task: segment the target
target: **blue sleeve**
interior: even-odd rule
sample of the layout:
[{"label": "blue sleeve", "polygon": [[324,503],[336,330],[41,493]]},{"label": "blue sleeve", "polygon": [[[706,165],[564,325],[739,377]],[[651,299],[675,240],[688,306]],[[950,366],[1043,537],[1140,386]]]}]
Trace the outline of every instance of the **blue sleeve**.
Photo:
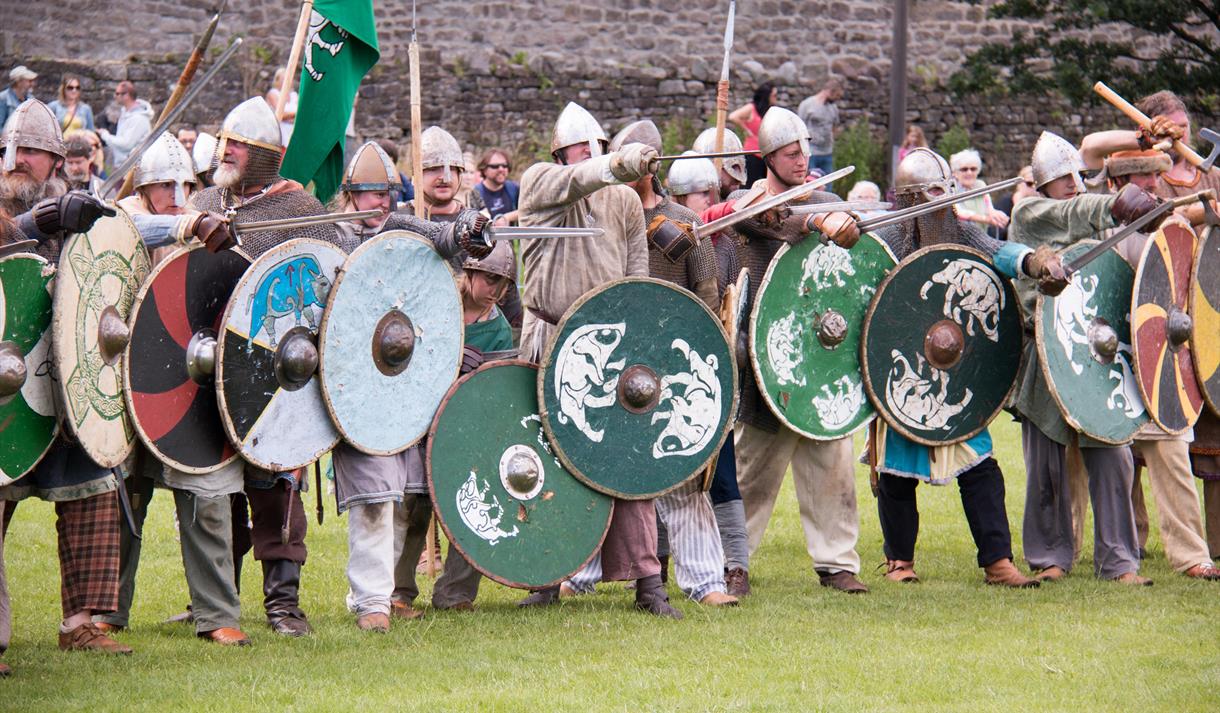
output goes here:
[{"label": "blue sleeve", "polygon": [[94,116],[90,105],[86,104],[82,104],[84,111],[84,116],[85,128],[92,131],[95,130]]},{"label": "blue sleeve", "polygon": [[1025,275],[1021,268],[1025,255],[1034,251],[1027,246],[1019,243],[1005,242],[992,256],[994,264],[999,272],[1007,278],[1016,278]]},{"label": "blue sleeve", "polygon": [[174,231],[180,216],[138,214],[130,216],[147,248],[153,249],[176,243]]}]

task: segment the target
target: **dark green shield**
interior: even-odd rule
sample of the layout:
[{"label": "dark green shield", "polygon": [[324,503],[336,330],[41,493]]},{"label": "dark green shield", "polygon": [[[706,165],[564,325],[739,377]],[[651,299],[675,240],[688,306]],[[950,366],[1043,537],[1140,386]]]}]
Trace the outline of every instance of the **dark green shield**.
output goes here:
[{"label": "dark green shield", "polygon": [[[1038,296],[1035,326],[1040,365],[1052,395],[1065,419],[1073,428],[1098,441],[1118,445],[1128,442],[1148,418],[1133,369],[1129,313],[1135,272],[1119,254],[1111,249],[1073,274],[1069,286],[1058,297]],[[1071,246],[1060,254],[1065,264],[1091,248],[1096,241],[1085,241]]]},{"label": "dark green shield", "polygon": [[714,457],[731,427],[737,396],[736,372],[725,333],[717,317],[691,293],[669,283],[647,278],[624,278],[587,293],[568,310],[549,345],[537,386],[544,427],[561,461],[576,477],[603,493],[626,499],[650,499],[674,489],[696,474]]},{"label": "dark green shield", "polygon": [[821,440],[837,439],[852,433],[872,419],[874,411],[864,392],[859,355],[861,330],[868,305],[884,276],[897,262],[884,242],[866,234],[849,250],[813,239],[782,248],[772,261],[757,293],[750,325],[750,355],[759,389],[778,419],[805,437]]},{"label": "dark green shield", "polygon": [[544,437],[537,399],[537,367],[520,361],[497,361],[463,377],[449,389],[431,427],[427,453],[429,485],[437,515],[449,539],[472,565],[485,575],[507,586],[535,589],[557,584],[581,568],[599,548],[607,530],[613,506],[612,499],[585,486],[564,469]]},{"label": "dark green shield", "polygon": [[866,388],[871,401],[889,426],[915,442],[936,446],[964,441],[982,431],[1003,407],[1014,386],[1020,365],[1023,332],[1019,302],[1011,282],[998,274],[985,254],[965,246],[927,247],[909,255],[882,282],[870,306],[862,337],[862,362]]},{"label": "dark green shield", "polygon": [[0,485],[6,485],[31,470],[46,453],[58,432],[49,347],[52,306],[51,287],[53,271],[43,258],[30,254],[19,254],[0,259],[0,368],[3,372],[4,391],[0,393]]}]

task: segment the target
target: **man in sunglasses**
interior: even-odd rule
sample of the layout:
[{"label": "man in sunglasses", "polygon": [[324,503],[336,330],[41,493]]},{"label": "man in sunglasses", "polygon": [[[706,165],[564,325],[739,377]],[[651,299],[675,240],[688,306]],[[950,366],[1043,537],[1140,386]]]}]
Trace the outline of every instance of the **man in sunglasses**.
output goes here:
[{"label": "man in sunglasses", "polygon": [[493,148],[485,152],[478,163],[478,168],[483,178],[476,186],[471,198],[471,208],[478,210],[486,209],[495,226],[505,226],[515,224],[517,220],[517,209],[520,190],[518,183],[507,178],[512,168],[509,156],[503,149]]},{"label": "man in sunglasses", "polygon": [[114,92],[115,101],[121,109],[114,133],[102,128],[98,132],[111,154],[110,161],[115,166],[122,164],[132,149],[150,133],[153,119],[153,110],[148,101],[138,98],[135,85],[125,80],[118,83]]}]

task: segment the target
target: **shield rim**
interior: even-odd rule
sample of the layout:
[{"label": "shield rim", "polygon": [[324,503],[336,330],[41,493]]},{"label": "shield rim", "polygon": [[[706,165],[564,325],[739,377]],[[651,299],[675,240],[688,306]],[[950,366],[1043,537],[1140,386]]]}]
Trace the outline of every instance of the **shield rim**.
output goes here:
[{"label": "shield rim", "polygon": [[[1144,244],[1135,272],[1130,309],[1132,336],[1131,341],[1133,361],[1132,365],[1139,392],[1150,420],[1160,429],[1170,435],[1181,435],[1191,430],[1201,415],[1202,410],[1192,418],[1188,418],[1188,425],[1180,429],[1170,429],[1161,420],[1158,407],[1155,412],[1150,406],[1152,401],[1140,376],[1140,350],[1134,332],[1138,329],[1133,320],[1139,305],[1139,288],[1144,274],[1148,256],[1156,244],[1156,236],[1164,236],[1164,228],[1175,225],[1194,234],[1193,229],[1176,223],[1168,223],[1159,227]],[[1194,257],[1198,252],[1198,238],[1195,234],[1196,249],[1191,255],[1192,266],[1188,277],[1186,309],[1189,315],[1197,262]],[[1194,364],[1193,336],[1195,331],[1192,324],[1191,333],[1191,343],[1187,348],[1192,358],[1192,366],[1187,372],[1188,378],[1194,379],[1200,392],[1205,392],[1198,377],[1198,368]],[[1162,341],[1162,348],[1166,348],[1167,338]],[[1184,371],[1178,368],[1179,374]]]},{"label": "shield rim", "polygon": [[[60,340],[55,338],[62,330],[61,324],[66,318],[62,311],[53,307],[51,355],[52,369],[56,379],[56,391],[58,415],[62,425],[61,432],[69,434],[96,465],[103,468],[113,469],[123,464],[135,449],[139,436],[134,437],[122,450],[122,456],[113,459],[99,458],[88,439],[82,439],[67,413],[67,379],[64,374],[63,356],[60,350]],[[117,209],[113,217],[125,222],[131,234],[135,236],[136,252],[144,252],[151,269],[151,258],[140,234],[129,214],[116,204],[108,203]],[[59,305],[61,292],[68,289],[65,281],[58,279],[60,265],[56,264],[55,286],[53,294],[53,305]],[[72,234],[63,244],[59,261],[61,265],[71,247],[87,233]],[[120,386],[125,392],[126,384],[122,374],[126,357],[126,348],[118,359],[116,367],[119,372]],[[130,424],[131,418],[125,393],[121,400],[123,412],[119,419],[126,419]],[[133,311],[129,311],[124,320],[129,323]]]},{"label": "shield rim", "polygon": [[[439,255],[431,241],[418,233],[408,230],[392,230],[380,233],[362,243],[349,253],[334,281],[318,329],[319,366],[318,371],[324,406],[342,441],[363,453],[376,456],[388,456],[403,452],[417,444],[429,434],[430,427],[406,445],[390,450],[378,450],[369,448],[357,442],[347,433],[342,422],[336,415],[327,384],[326,371],[326,336],[334,302],[333,296],[337,294],[348,273],[348,268],[355,258],[384,238],[400,238],[413,240],[426,246],[436,254],[454,282],[455,291],[458,295],[460,309],[461,295],[455,272],[449,262]],[[459,350],[452,374],[448,380],[452,383],[460,374],[462,354]],[[462,344],[465,345],[465,323],[462,319]]]},{"label": "shield rim", "polygon": [[[770,285],[773,272],[780,258],[788,253],[792,247],[789,243],[784,243],[771,260],[750,307],[748,345],[752,376],[764,402],[779,422],[787,428],[811,440],[827,442],[851,437],[868,426],[877,417],[877,410],[870,400],[868,405],[874,412],[850,431],[836,436],[811,433],[791,423],[771,397],[770,393],[761,382],[759,361],[754,347],[761,296],[766,288]],[[887,278],[899,263],[890,247],[884,241],[870,233],[863,233],[859,239],[871,238],[895,263],[886,274]],[[866,307],[865,324],[869,314]],[[863,375],[863,365],[861,361],[860,372]],[[813,239],[814,233],[804,239]],[[861,331],[861,341],[864,335]]]},{"label": "shield rim", "polygon": [[1207,245],[1209,240],[1220,240],[1220,226],[1209,226],[1202,236],[1198,236],[1198,243],[1191,271],[1191,277],[1192,287],[1189,292],[1188,301],[1188,313],[1192,320],[1190,348],[1196,379],[1198,380],[1205,404],[1216,416],[1220,416],[1220,398],[1214,398],[1204,386],[1205,378],[1202,372],[1201,361],[1198,357],[1196,345],[1198,344],[1196,337],[1199,328],[1194,318],[1196,314],[1198,298],[1195,286],[1199,284],[1199,277],[1198,273],[1203,252]]},{"label": "shield rim", "polygon": [[[158,460],[180,472],[193,475],[206,475],[217,471],[231,464],[241,457],[222,423],[222,432],[234,450],[234,454],[218,464],[204,468],[183,464],[165,454],[146,436],[144,429],[137,416],[137,412],[132,401],[130,365],[129,355],[131,344],[125,348],[122,363],[122,372],[124,388],[124,397],[131,420],[141,442]],[[172,261],[187,253],[206,248],[200,243],[179,246],[151,270],[137,293],[129,319],[130,326],[134,327],[136,316],[155,280]],[[250,263],[248,256],[243,253],[240,255]],[[219,350],[219,339],[216,346]]]},{"label": "shield rim", "polygon": [[[740,393],[740,388],[736,368],[731,370],[732,386],[732,400],[729,411],[729,416],[709,456],[686,477],[662,490],[643,494],[624,494],[597,483],[572,465],[571,460],[553,433],[545,400],[546,380],[543,375],[550,373],[554,349],[568,319],[588,301],[606,291],[621,284],[637,282],[659,285],[686,295],[705,312],[728,344],[724,329],[719,317],[700,299],[691,292],[671,282],[650,277],[630,276],[612,280],[586,292],[571,305],[557,323],[547,343],[542,362],[539,366],[537,389],[540,415],[545,435],[563,466],[586,486],[603,494],[625,500],[651,500],[674,491],[700,475],[718,454],[735,423]],[[729,346],[730,355],[733,349]]]},{"label": "shield rim", "polygon": [[29,239],[23,239],[4,245],[0,246],[0,259],[14,256],[30,254],[30,255],[37,254],[32,250],[38,245],[38,241]]},{"label": "shield rim", "polygon": [[[217,395],[217,402],[223,428],[228,439],[243,460],[255,467],[272,472],[289,472],[310,465],[336,446],[342,440],[336,427],[334,439],[309,460],[289,467],[283,464],[268,464],[253,458],[244,451],[241,441],[237,438],[222,387],[224,362],[223,356],[224,340],[228,331],[227,326],[237,305],[233,298],[248,282],[253,272],[254,264],[269,254],[287,245],[316,245],[343,253],[343,249],[329,242],[313,238],[296,238],[277,245],[253,260],[236,285],[225,308],[217,338],[217,355],[214,385]],[[319,371],[315,373],[313,378],[319,378],[321,357],[319,352]],[[330,415],[326,411],[326,418],[330,420]],[[242,251],[243,255],[249,258],[248,254]]]},{"label": "shield rim", "polygon": [[[1046,363],[1046,346],[1042,323],[1042,317],[1045,307],[1046,295],[1038,291],[1035,307],[1034,323],[1038,365],[1053,400],[1062,418],[1076,432],[1101,443],[1114,446],[1122,446],[1130,444],[1141,426],[1136,426],[1131,432],[1131,436],[1120,441],[1106,437],[1100,437],[1081,427],[1079,420],[1074,416],[1067,413],[1055,382]],[[1067,251],[1078,246],[1092,247],[1101,241],[1089,239],[1075,242],[1060,251],[1058,255],[1062,258]],[[1112,248],[1110,252],[1114,252],[1119,258],[1124,259]]]},{"label": "shield rim", "polygon": [[[58,387],[53,385],[51,389],[52,395],[52,402],[55,414],[51,436],[47,441],[40,454],[29,468],[21,474],[10,479],[11,484],[33,471],[45,457],[63,430],[62,419],[62,411],[59,401]],[[51,264],[47,259],[34,253],[18,252],[0,256],[0,264],[9,260],[26,259],[34,259],[41,262],[44,269]],[[54,269],[48,282],[52,299],[52,320],[47,325],[45,332],[52,329],[54,320],[53,297],[58,270]]]},{"label": "shield rim", "polygon": [[967,245],[947,243],[923,247],[911,253],[888,272],[879,285],[867,310],[860,339],[860,361],[866,392],[877,414],[884,420],[887,427],[893,429],[905,438],[919,444],[932,447],[953,445],[967,441],[986,430],[1004,409],[1016,388],[1024,362],[1024,350],[1022,349],[1012,380],[1003,398],[982,425],[966,434],[950,440],[936,441],[915,434],[904,426],[886,418],[887,412],[878,406],[879,400],[875,392],[867,365],[865,351],[872,320],[882,294],[904,265],[926,254],[946,250],[961,251],[981,260],[1001,279],[1006,294],[1016,307],[1019,322],[1023,324],[1023,316],[1019,298],[1011,279],[1001,274],[990,257],[980,250]]},{"label": "shield rim", "polygon": [[[600,552],[614,515],[615,506],[614,497],[590,487],[577,477],[578,482],[600,495],[608,498],[610,502],[610,509],[597,545],[581,565],[567,575],[543,585],[525,585],[484,569],[469,556],[458,539],[454,537],[448,525],[434,505],[437,521],[443,530],[446,538],[468,564],[484,576],[502,585],[518,589],[542,589],[558,585],[589,564]],[[438,502],[432,472],[432,458],[434,439],[442,415],[451,398],[461,386],[482,371],[508,366],[520,366],[533,369],[537,377],[543,371],[539,365],[520,359],[508,359],[488,362],[460,377],[452,383],[442,400],[427,432],[427,446],[425,452],[425,472],[430,497],[433,503]],[[564,469],[575,478],[575,474],[564,465]],[[554,445],[548,435],[548,442]],[[546,418],[541,418],[544,425]]]}]

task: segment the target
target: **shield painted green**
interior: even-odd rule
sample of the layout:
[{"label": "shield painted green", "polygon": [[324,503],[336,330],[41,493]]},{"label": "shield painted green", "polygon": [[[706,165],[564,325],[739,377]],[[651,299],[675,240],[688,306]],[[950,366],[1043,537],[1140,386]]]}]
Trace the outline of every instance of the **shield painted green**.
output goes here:
[{"label": "shield painted green", "polygon": [[577,477],[596,490],[623,499],[650,499],[676,488],[702,470],[718,452],[731,427],[737,396],[736,372],[725,333],[717,317],[691,293],[669,283],[647,278],[624,278],[587,293],[567,311],[549,345],[537,386],[544,428],[561,461]]},{"label": "shield painted green", "polygon": [[[1134,281],[1134,270],[1117,252],[1110,250],[1074,273],[1067,288],[1057,297],[1039,296],[1035,324],[1040,365],[1053,397],[1068,424],[1085,435],[1102,442],[1117,445],[1129,442],[1138,429],[1149,420],[1134,372],[1129,313]],[[1065,264],[1094,246],[1094,240],[1071,245],[1060,254]],[[1118,348],[1111,358],[1103,348],[1111,329]]]},{"label": "shield painted green", "polygon": [[0,344],[20,354],[25,365],[25,378],[19,391],[6,398],[0,398],[0,485],[6,485],[33,469],[49,449],[58,431],[50,359],[50,327],[52,316],[52,291],[53,270],[43,258],[30,254],[21,254],[0,259]]},{"label": "shield painted green", "polygon": [[544,436],[537,401],[537,367],[520,361],[497,361],[467,375],[450,388],[433,423],[428,441],[427,460],[430,491],[438,518],[448,538],[472,566],[490,578],[507,586],[535,589],[558,584],[585,565],[603,542],[613,507],[612,499],[585,486],[561,465]]},{"label": "shield painted green", "polygon": [[870,306],[862,337],[863,374],[870,400],[889,426],[914,442],[936,446],[964,441],[982,431],[999,413],[1014,387],[1021,360],[1023,333],[1020,305],[1012,283],[998,274],[984,253],[962,246],[933,246],[912,253],[885,278]]},{"label": "shield painted green", "polygon": [[750,356],[759,390],[776,417],[790,428],[811,439],[830,440],[849,435],[867,423],[875,413],[864,392],[859,346],[865,314],[879,284],[896,261],[886,244],[867,233],[849,250],[813,239],[782,248],[771,263],[757,293],[750,324]]}]

